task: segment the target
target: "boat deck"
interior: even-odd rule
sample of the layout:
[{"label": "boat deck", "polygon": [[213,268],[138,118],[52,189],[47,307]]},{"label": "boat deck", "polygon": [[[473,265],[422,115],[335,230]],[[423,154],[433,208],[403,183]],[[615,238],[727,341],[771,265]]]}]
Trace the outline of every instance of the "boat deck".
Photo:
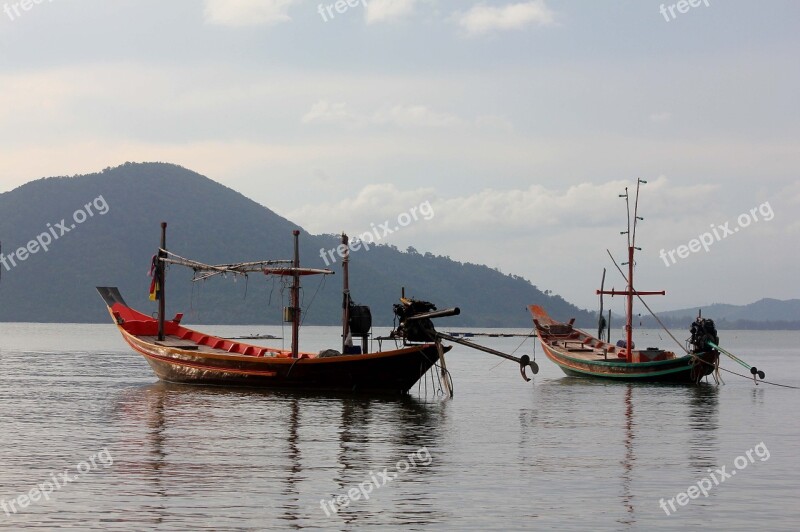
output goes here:
[{"label": "boat deck", "polygon": [[[234,343],[232,348],[224,349],[205,344],[199,344],[176,335],[166,335],[164,341],[159,341],[157,336],[153,335],[136,335],[136,337],[146,342],[163,347],[176,349],[189,350],[197,353],[238,356],[269,357],[286,358],[286,351],[266,346],[260,346],[252,344],[242,344],[253,348],[250,353],[242,353],[238,351],[239,345]],[[311,358],[317,356],[310,354],[300,352],[301,358]]]},{"label": "boat deck", "polygon": [[616,349],[609,353],[609,347],[591,347],[579,339],[570,339],[566,340],[561,339],[557,340],[551,340],[547,342],[548,346],[555,348],[560,352],[572,357],[592,361],[602,361],[606,360],[616,362],[624,359],[620,359]]},{"label": "boat deck", "polygon": [[[612,345],[589,337],[580,338],[556,339],[546,339],[547,346],[569,357],[595,362],[599,361],[620,362],[625,362],[624,351]],[[633,350],[634,362],[648,362],[668,360],[677,358],[673,352],[652,348],[642,350]],[[620,357],[620,353],[624,354]]]}]

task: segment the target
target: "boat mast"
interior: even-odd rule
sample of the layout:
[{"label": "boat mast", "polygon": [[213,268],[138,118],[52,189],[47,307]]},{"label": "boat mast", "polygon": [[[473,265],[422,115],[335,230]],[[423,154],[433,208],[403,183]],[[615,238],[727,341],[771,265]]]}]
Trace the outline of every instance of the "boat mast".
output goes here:
[{"label": "boat mast", "polygon": [[[632,241],[630,227],[630,209],[628,209],[628,284],[626,292],[627,303],[626,314],[626,361],[632,362],[632,342],[633,300],[634,290],[633,286],[634,258],[634,248]],[[628,194],[626,188],[626,203],[628,203]],[[638,202],[638,188],[639,186],[637,181],[637,204]],[[634,233],[636,224],[634,219]]]},{"label": "boat mast", "polygon": [[292,358],[298,358],[298,341],[300,321],[300,316],[299,293],[300,289],[299,272],[299,238],[300,230],[293,230],[294,242],[293,277],[293,283],[291,288],[292,340],[291,344],[292,354]]},{"label": "boat mast", "polygon": [[[628,305],[626,329],[626,338],[627,358],[630,363],[631,360],[632,349],[633,311],[633,297],[635,294],[633,281],[634,269],[634,257],[636,248],[635,244],[636,238],[636,228],[640,219],[638,216],[638,204],[639,192],[641,183],[647,183],[640,178],[637,178],[637,184],[635,202],[634,206],[633,227],[631,232],[630,210],[628,206],[628,237],[629,241],[628,248],[628,284],[627,297]],[[627,190],[626,191],[626,203],[628,203]]]},{"label": "boat mast", "polygon": [[159,302],[158,307],[158,341],[165,341],[164,327],[165,313],[165,275],[166,265],[161,259],[166,258],[166,234],[167,222],[161,222],[161,235],[160,248],[158,252],[157,265],[156,271],[157,277],[157,294]]},{"label": "boat mast", "polygon": [[[633,219],[631,219],[630,213],[629,196],[627,187],[621,197],[625,198],[628,216],[628,230],[620,234],[627,234],[628,240],[628,264],[627,288],[624,292],[598,290],[597,294],[626,295],[626,323],[625,327],[626,337],[626,344],[625,349],[627,362],[633,362],[632,352],[633,308],[633,297],[647,295],[665,295],[665,291],[654,291],[648,292],[635,290],[633,281],[634,271],[634,260],[635,250],[642,250],[635,246],[636,229],[638,221],[643,220],[638,214],[638,201],[640,185],[648,182],[639,178],[637,184]],[[609,342],[611,341],[609,333]]]},{"label": "boat mast", "polygon": [[349,319],[350,301],[349,278],[349,240],[347,235],[342,232],[341,239],[341,243],[344,248],[344,254],[342,263],[343,273],[343,299],[342,322],[342,354],[346,353],[347,343],[347,339],[349,332]]}]

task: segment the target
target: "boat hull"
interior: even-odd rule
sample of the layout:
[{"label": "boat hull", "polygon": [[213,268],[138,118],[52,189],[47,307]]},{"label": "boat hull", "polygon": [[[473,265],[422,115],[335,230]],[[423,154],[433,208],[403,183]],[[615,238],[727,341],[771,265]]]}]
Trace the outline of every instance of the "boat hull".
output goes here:
[{"label": "boat hull", "polygon": [[678,357],[674,353],[654,348],[643,350],[633,350],[629,355],[625,349],[600,340],[572,326],[572,321],[565,323],[555,321],[539,306],[533,305],[529,307],[539,339],[547,357],[558,366],[568,375],[621,381],[679,383],[698,383],[706,376],[711,374],[716,370],[720,354],[715,349]]},{"label": "boat hull", "polygon": [[205,354],[166,348],[132,337],[123,331],[129,345],[146,359],[156,375],[164,381],[185,384],[240,386],[263,388],[312,390],[321,391],[378,393],[405,393],[437,362],[438,354],[434,345],[421,345],[388,352],[315,359],[269,359],[249,357],[238,357],[212,358]]},{"label": "boat hull", "polygon": [[168,382],[185,384],[252,387],[256,388],[309,390],[327,392],[345,392],[399,394],[405,393],[438,361],[439,355],[435,344],[416,344],[389,351],[363,354],[321,357],[313,353],[299,353],[299,358],[292,358],[286,350],[236,342],[202,333],[179,325],[179,318],[165,322],[165,341],[157,341],[157,321],[127,306],[115,288],[101,288],[100,292],[106,301],[111,315],[123,338],[131,348],[144,357],[158,378]]},{"label": "boat hull", "polygon": [[[719,354],[710,352],[686,356],[666,361],[639,363],[629,363],[622,361],[587,361],[575,359],[548,347],[543,345],[546,356],[559,367],[568,376],[598,378],[631,382],[658,382],[691,384],[699,382],[703,377],[712,373]],[[694,357],[698,357],[700,361],[696,361]]]}]

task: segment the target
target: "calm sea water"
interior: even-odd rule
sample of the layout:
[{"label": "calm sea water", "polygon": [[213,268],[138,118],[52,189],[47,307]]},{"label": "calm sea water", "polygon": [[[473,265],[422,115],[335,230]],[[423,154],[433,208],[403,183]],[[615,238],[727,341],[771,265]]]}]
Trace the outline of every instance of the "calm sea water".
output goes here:
[{"label": "calm sea water", "polygon": [[[724,374],[725,386],[635,386],[567,378],[535,348],[541,371],[530,384],[523,381],[515,364],[457,346],[446,358],[455,382],[455,398],[444,399],[430,378],[407,398],[340,397],[159,384],[144,360],[127,348],[112,325],[0,324],[0,462],[0,529],[163,530],[372,529],[447,530],[691,530],[709,526],[726,530],[797,530],[800,519],[798,468],[800,464],[800,391],[760,384]],[[797,332],[722,332],[722,345],[767,372],[767,379],[799,387]],[[320,349],[335,344],[338,328],[305,327],[303,348]],[[281,333],[280,327],[205,327],[218,334]],[[510,353],[522,338],[477,338],[481,343]],[[638,344],[669,346],[667,338],[655,331],[641,331]],[[706,496],[693,490],[682,498],[678,494],[710,483]],[[534,353],[530,339],[516,353]],[[663,498],[670,515],[658,505]],[[729,360],[723,366],[739,371]]]}]

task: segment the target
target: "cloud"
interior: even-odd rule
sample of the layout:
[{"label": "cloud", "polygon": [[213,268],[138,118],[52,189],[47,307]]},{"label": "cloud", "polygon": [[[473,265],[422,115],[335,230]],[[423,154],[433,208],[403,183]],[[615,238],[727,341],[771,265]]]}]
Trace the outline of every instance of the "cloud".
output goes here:
[{"label": "cloud", "polygon": [[[496,231],[525,234],[535,229],[550,228],[573,228],[594,229],[604,226],[616,228],[624,225],[625,202],[613,203],[626,187],[636,186],[630,181],[617,180],[601,183],[582,183],[561,189],[554,189],[535,184],[523,189],[506,189],[490,188],[460,196],[442,197],[432,188],[419,188],[411,190],[400,190],[394,184],[383,183],[367,185],[352,197],[341,200],[306,205],[289,213],[289,217],[309,230],[324,232],[337,223],[354,226],[353,231],[396,215],[423,201],[430,201],[435,208],[437,224],[424,229],[426,233],[444,238],[454,238],[465,235],[486,235]],[[647,202],[648,217],[656,218],[678,214],[694,215],[712,199],[717,187],[712,185],[677,186],[662,176],[650,181],[643,200]]]},{"label": "cloud", "polygon": [[445,113],[438,113],[423,105],[397,105],[389,109],[385,109],[377,112],[372,116],[371,121],[377,124],[389,124],[401,127],[445,128],[460,125],[462,122],[457,116]]},{"label": "cloud", "polygon": [[800,182],[796,182],[782,189],[776,196],[777,197],[782,198],[786,202],[791,205],[800,205]]},{"label": "cloud", "polygon": [[413,14],[417,0],[369,0],[366,13],[366,20],[367,24],[386,22],[406,17]]},{"label": "cloud", "polygon": [[205,0],[204,17],[206,23],[214,25],[237,27],[271,25],[291,21],[287,11],[291,6],[297,4],[301,0]]},{"label": "cloud", "polygon": [[488,131],[494,131],[507,133],[515,131],[514,124],[508,119],[502,116],[492,115],[483,115],[476,118],[475,123],[478,128]]},{"label": "cloud", "polygon": [[353,127],[363,127],[369,125],[390,125],[403,128],[443,128],[461,125],[465,122],[455,115],[436,112],[424,105],[398,105],[383,108],[370,114],[357,113],[349,110],[346,103],[339,102],[333,103],[324,99],[315,103],[312,107],[302,118],[303,124],[324,123],[336,123]]},{"label": "cloud", "polygon": [[320,123],[345,123],[350,122],[356,118],[349,112],[345,103],[332,103],[324,99],[315,103],[312,107],[302,118],[303,124]]},{"label": "cloud", "polygon": [[[435,196],[433,188],[419,188],[404,190],[393,184],[384,183],[366,185],[352,197],[341,200],[334,200],[317,204],[308,204],[286,213],[288,218],[301,224],[308,231],[319,234],[343,231],[353,236],[367,232],[388,221],[391,226],[396,226],[398,217],[403,213],[407,213],[425,203],[432,204]],[[418,218],[416,222],[405,227],[394,236],[379,243],[410,245],[410,240],[416,235],[423,234],[433,226],[429,219]],[[329,215],[321,217],[319,209],[324,209]]]},{"label": "cloud", "polygon": [[[446,185],[409,187],[399,186],[382,181],[355,189],[344,200],[334,196],[320,202],[310,202],[282,214],[313,233],[332,233],[343,230],[353,237],[387,221],[392,228],[400,215],[427,201],[435,215],[429,220],[419,220],[387,235],[379,241],[402,249],[412,246],[420,251],[449,256],[456,260],[484,264],[531,279],[539,287],[553,289],[569,300],[584,304],[592,300],[601,268],[610,265],[604,249],[609,248],[619,259],[625,248],[625,202],[617,197],[627,187],[635,187],[635,178],[552,187],[533,184],[528,186],[503,188],[497,183],[481,190],[460,192],[460,188]],[[646,267],[640,278],[644,284],[649,284],[650,276],[664,273],[663,263],[658,257],[658,249],[683,243],[708,227],[708,220],[725,220],[725,215],[708,208],[719,195],[719,187],[707,184],[684,185],[661,176],[644,185],[639,213],[645,220],[640,228],[639,243],[644,249],[637,260]],[[678,293],[686,288],[686,277],[674,280],[660,278],[657,287]],[[699,294],[711,293],[706,279],[699,281]],[[624,287],[612,268],[610,286]],[[669,304],[673,306],[685,304],[672,298]],[[739,240],[743,248],[747,246],[746,240]]]},{"label": "cloud", "polygon": [[545,26],[555,24],[555,12],[548,7],[543,0],[535,0],[526,2],[497,7],[493,7],[482,4],[475,6],[465,13],[457,15],[458,24],[471,35],[480,35],[502,30],[517,30],[532,25]]},{"label": "cloud", "polygon": [[656,113],[652,113],[649,118],[653,122],[657,123],[661,123],[666,122],[670,120],[672,115],[668,112],[660,112]]}]

